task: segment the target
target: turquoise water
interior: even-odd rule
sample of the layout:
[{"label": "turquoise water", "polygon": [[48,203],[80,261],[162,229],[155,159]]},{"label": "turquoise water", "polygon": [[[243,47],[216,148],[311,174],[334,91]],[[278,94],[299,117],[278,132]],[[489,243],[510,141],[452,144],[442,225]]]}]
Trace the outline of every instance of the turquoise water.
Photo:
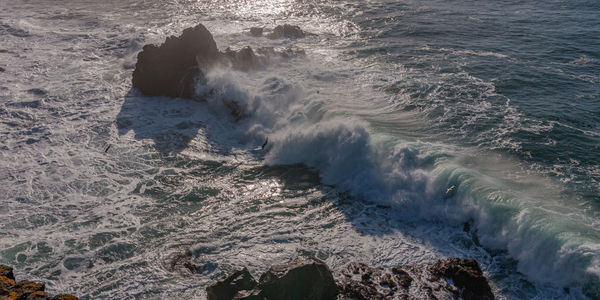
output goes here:
[{"label": "turquoise water", "polygon": [[[90,3],[79,1],[68,6],[42,1],[3,3],[0,15],[0,58],[0,129],[0,262],[16,266],[17,276],[46,281],[50,293],[69,292],[84,298],[204,298],[204,288],[215,278],[246,265],[256,276],[269,266],[308,253],[325,260],[334,270],[352,261],[381,266],[428,262],[451,256],[477,258],[499,299],[598,298],[600,263],[600,18],[598,1],[546,1],[542,3],[515,1],[368,1],[275,1],[142,1]],[[142,45],[162,42],[165,37],[202,22],[213,34],[219,48],[264,47],[304,49],[307,57],[272,61],[262,69],[246,73],[225,69],[210,70],[207,83],[196,88],[206,102],[140,96],[131,86],[131,74]],[[295,24],[317,35],[297,40],[271,40],[248,35],[250,26],[272,27],[285,23]],[[246,117],[236,121],[226,108],[234,102]],[[266,151],[259,149],[268,136]]]}]

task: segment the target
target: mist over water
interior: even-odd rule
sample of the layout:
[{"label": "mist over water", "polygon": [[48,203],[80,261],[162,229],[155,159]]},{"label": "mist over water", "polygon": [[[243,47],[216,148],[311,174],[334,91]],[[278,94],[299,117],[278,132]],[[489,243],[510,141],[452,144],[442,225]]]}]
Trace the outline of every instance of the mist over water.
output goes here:
[{"label": "mist over water", "polygon": [[[214,278],[246,265],[255,276],[269,266],[303,254],[314,254],[336,269],[354,260],[380,266],[428,262],[447,255],[478,259],[499,299],[595,298],[600,296],[600,96],[599,4],[594,1],[553,1],[545,3],[478,1],[451,4],[444,1],[371,1],[367,3],[303,1],[204,1],[71,3],[68,8],[50,1],[4,3],[0,18],[0,66],[7,70],[0,73],[0,193],[0,263],[14,265],[19,275],[46,281],[49,291],[69,292],[85,298],[160,297],[204,298],[204,289]],[[307,57],[273,61],[260,70],[243,73],[223,68],[211,71],[196,92],[205,102],[142,96],[130,87],[137,54],[145,43],[155,43],[201,22],[212,32],[219,48],[264,47],[304,49]],[[271,40],[248,35],[250,26],[271,27],[285,23],[295,24],[317,35],[295,40]],[[187,254],[197,267],[194,274],[176,262]],[[238,120],[228,112],[233,102],[244,117]],[[269,138],[264,151],[259,148]]]}]

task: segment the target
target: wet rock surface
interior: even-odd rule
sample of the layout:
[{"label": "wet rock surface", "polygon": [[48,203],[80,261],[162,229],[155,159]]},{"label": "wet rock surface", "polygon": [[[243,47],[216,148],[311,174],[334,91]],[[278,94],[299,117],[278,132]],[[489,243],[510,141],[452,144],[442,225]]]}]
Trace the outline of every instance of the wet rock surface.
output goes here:
[{"label": "wet rock surface", "polygon": [[384,299],[388,297],[404,299],[409,299],[409,290],[414,280],[407,271],[397,268],[387,270],[378,268],[374,268],[361,263],[347,265],[340,273],[338,277],[338,284],[340,288],[342,299]]},{"label": "wet rock surface", "polygon": [[76,300],[77,298],[71,295],[61,295],[50,297],[46,291],[45,293],[45,284],[31,281],[28,280],[16,281],[14,275],[13,270],[11,267],[4,265],[0,265],[0,299],[12,300],[13,299],[41,299],[64,300]]},{"label": "wet rock surface", "polygon": [[350,264],[343,268],[337,278],[342,299],[494,299],[491,289],[476,261],[469,259],[450,258],[440,260],[432,264],[422,264],[406,265],[393,268],[376,268],[361,264]]},{"label": "wet rock surface", "polygon": [[241,291],[254,289],[257,285],[256,281],[245,267],[243,270],[238,270],[211,286],[206,289],[207,293],[207,300],[232,299]]},{"label": "wet rock surface", "polygon": [[142,51],[138,54],[136,67],[133,73],[132,83],[134,88],[139,89],[143,94],[151,96],[161,96],[191,98],[193,94],[193,82],[202,75],[202,69],[207,67],[219,58],[220,54],[212,35],[201,23],[200,24],[192,28],[186,28],[179,37],[172,36],[167,38],[165,42],[159,46],[149,44],[144,46]]},{"label": "wet rock surface", "polygon": [[272,32],[267,35],[267,38],[271,39],[292,38],[302,38],[304,37],[308,34],[300,28],[300,27],[296,25],[284,24],[285,25],[280,25],[275,27]]},{"label": "wet rock surface", "polygon": [[[323,300],[336,299],[338,292],[338,288],[331,272],[325,263],[313,257],[300,257],[287,263],[273,266],[266,272],[261,277],[259,281],[254,287],[246,289],[237,289],[243,284],[231,285],[235,281],[250,285],[252,281],[246,277],[251,274],[246,274],[248,270],[237,271],[226,278],[207,288],[208,299],[213,300],[239,299],[256,300],[260,299],[285,300],[283,299],[295,300],[306,299]],[[229,288],[229,293],[221,292]],[[220,291],[217,298],[215,291]]]},{"label": "wet rock surface", "polygon": [[257,284],[246,269],[236,272],[207,288],[208,299],[215,300],[238,299],[467,299],[494,299],[491,289],[476,261],[469,259],[450,258],[440,260],[432,264],[422,264],[406,265],[393,268],[378,268],[359,263],[349,264],[334,274],[322,261],[311,257],[300,257],[287,263],[274,266],[261,276],[260,280]]},{"label": "wet rock surface", "polygon": [[476,261],[472,259],[447,258],[438,261],[430,267],[430,271],[436,276],[450,278],[456,287],[458,287],[460,291],[460,296],[464,299],[493,299],[494,297],[488,282]]},{"label": "wet rock surface", "polygon": [[261,276],[258,288],[260,289],[258,296],[262,298],[273,299],[336,299],[338,290],[332,274],[327,265],[318,259],[311,257],[301,257],[284,264],[274,266]]},{"label": "wet rock surface", "polygon": [[476,261],[467,259],[450,258],[440,260],[432,264],[423,264],[407,265],[389,269],[372,267],[362,264],[350,264],[341,271],[338,280],[342,299],[494,299],[491,289]]},{"label": "wet rock surface", "polygon": [[[200,24],[192,28],[185,29],[181,35],[168,37],[164,43],[158,46],[150,44],[144,46],[142,51],[138,53],[136,67],[133,73],[132,86],[137,89],[143,94],[149,96],[165,96],[175,98],[194,98],[194,87],[196,82],[205,80],[204,74],[215,65],[224,65],[240,71],[248,71],[260,68],[275,58],[290,58],[304,56],[304,51],[288,49],[278,51],[270,47],[259,48],[256,52],[249,46],[236,50],[227,47],[225,51],[219,51],[212,35],[203,25]],[[269,36],[273,38],[286,37],[300,37],[306,34],[298,26],[285,25],[276,27]],[[251,28],[251,34],[262,37],[262,28]]]},{"label": "wet rock surface", "polygon": [[258,56],[251,47],[247,46],[237,51],[232,50],[229,48],[226,49],[223,54],[230,62],[232,67],[239,70],[244,71],[248,71],[252,69],[258,69],[263,63],[262,59]]},{"label": "wet rock surface", "polygon": [[260,27],[254,27],[250,28],[250,33],[252,36],[259,37],[263,35],[264,28]]}]

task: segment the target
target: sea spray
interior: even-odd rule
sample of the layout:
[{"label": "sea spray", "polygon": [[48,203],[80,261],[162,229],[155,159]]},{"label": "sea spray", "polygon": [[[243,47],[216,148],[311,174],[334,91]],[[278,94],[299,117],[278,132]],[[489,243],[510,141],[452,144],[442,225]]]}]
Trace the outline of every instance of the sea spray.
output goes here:
[{"label": "sea spray", "polygon": [[[204,299],[203,288],[219,275],[243,264],[257,275],[267,266],[286,261],[306,252],[324,256],[334,269],[353,260],[386,267],[453,256],[478,259],[498,299],[581,299],[582,282],[588,282],[586,293],[592,299],[600,298],[594,274],[598,274],[600,218],[600,101],[598,36],[600,1],[499,2],[482,0],[465,4],[448,1],[131,1],[71,1],[67,7],[42,1],[4,1],[0,14],[1,49],[0,126],[1,260],[44,280],[49,291],[63,291],[68,285],[77,296],[114,299],[138,297]],[[242,118],[232,116],[229,108],[211,97],[202,102],[138,96],[131,88],[131,79],[142,44],[157,44],[201,22],[212,32],[222,51],[226,46],[306,50],[306,57],[281,60],[249,74],[231,73],[215,79],[229,81],[259,107],[291,103],[259,117],[241,102]],[[325,186],[316,167],[264,165],[265,149],[277,147],[274,136],[296,133],[335,120],[350,126],[360,121],[368,136],[366,160],[374,175],[351,188]],[[249,27],[263,27],[265,32],[286,22],[318,35],[306,38],[274,40],[249,35]],[[204,247],[195,261],[204,273],[191,276],[187,269],[171,272],[169,259],[196,244]],[[356,190],[376,182],[365,197],[336,196],[335,190]],[[424,181],[388,175],[400,167],[408,178],[423,172]],[[415,159],[397,160],[395,152]],[[562,289],[563,282],[574,282],[569,289]],[[114,253],[112,263],[103,261]]]},{"label": "sea spray", "polygon": [[[243,141],[255,145],[268,138],[263,161],[268,165],[303,164],[317,171],[324,184],[331,185],[359,200],[371,201],[390,206],[398,212],[398,217],[446,222],[450,224],[473,223],[475,232],[483,246],[493,249],[504,249],[518,261],[518,268],[534,282],[554,284],[567,287],[582,287],[588,293],[592,293],[599,276],[598,257],[600,253],[599,238],[592,227],[586,228],[584,217],[575,209],[567,209],[558,201],[548,197],[546,192],[540,198],[528,190],[522,192],[515,183],[489,176],[473,168],[462,167],[460,160],[469,159],[465,151],[446,146],[436,147],[427,143],[398,141],[386,136],[374,138],[368,123],[356,118],[324,113],[311,116],[309,112],[316,104],[304,98],[305,94],[301,88],[276,77],[266,77],[259,88],[252,87],[245,75],[237,72],[218,70],[208,74],[208,85],[198,87],[199,97],[206,98],[215,111],[224,115],[233,114],[238,123],[238,137]],[[542,183],[536,188],[544,189]]]}]

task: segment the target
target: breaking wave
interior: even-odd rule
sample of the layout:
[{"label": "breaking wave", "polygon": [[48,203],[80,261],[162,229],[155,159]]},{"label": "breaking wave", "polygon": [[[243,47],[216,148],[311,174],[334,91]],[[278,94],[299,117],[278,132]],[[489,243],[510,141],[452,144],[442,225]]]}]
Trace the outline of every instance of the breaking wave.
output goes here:
[{"label": "breaking wave", "polygon": [[318,172],[323,184],[334,186],[339,192],[346,193],[358,200],[373,202],[390,207],[396,211],[399,218],[445,222],[451,224],[469,223],[479,243],[491,251],[505,251],[518,262],[518,269],[534,282],[572,288],[588,294],[598,295],[597,287],[600,282],[600,238],[582,210],[567,206],[555,193],[558,188],[551,182],[531,175],[520,182],[517,176],[510,176],[511,169],[504,170],[508,175],[502,178],[471,162],[478,161],[493,165],[507,164],[508,160],[496,160],[492,153],[482,159],[470,150],[439,144],[404,141],[374,132],[366,122],[357,118],[326,112],[318,102],[307,100],[302,89],[279,78],[267,76],[258,80],[237,72],[217,70],[207,75],[207,83],[197,86],[198,97],[207,100],[214,112],[225,115],[231,115],[236,127],[236,137],[244,144],[256,147],[268,141],[259,155],[266,165],[284,165],[303,164]]}]

